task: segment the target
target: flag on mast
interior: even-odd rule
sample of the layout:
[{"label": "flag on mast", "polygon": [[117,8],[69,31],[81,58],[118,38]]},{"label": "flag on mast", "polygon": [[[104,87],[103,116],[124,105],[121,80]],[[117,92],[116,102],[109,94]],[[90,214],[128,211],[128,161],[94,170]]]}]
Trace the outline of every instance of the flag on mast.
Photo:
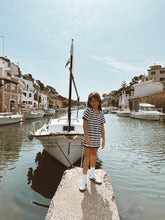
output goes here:
[{"label": "flag on mast", "polygon": [[65,66],[65,68],[69,65],[70,61],[70,58],[69,58]]}]

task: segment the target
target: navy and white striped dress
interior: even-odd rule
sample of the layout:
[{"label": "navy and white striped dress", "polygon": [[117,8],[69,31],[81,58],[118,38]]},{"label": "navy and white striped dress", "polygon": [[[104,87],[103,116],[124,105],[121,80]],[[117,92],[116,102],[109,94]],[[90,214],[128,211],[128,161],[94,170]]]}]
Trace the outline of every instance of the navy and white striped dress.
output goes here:
[{"label": "navy and white striped dress", "polygon": [[96,148],[100,147],[101,143],[101,124],[105,123],[105,120],[103,112],[101,111],[98,113],[95,112],[92,108],[88,107],[84,112],[83,115],[83,119],[86,119],[87,121],[87,128],[90,141],[91,145],[92,146],[90,146],[86,144],[85,136],[84,134],[84,138],[83,145],[86,147]]}]

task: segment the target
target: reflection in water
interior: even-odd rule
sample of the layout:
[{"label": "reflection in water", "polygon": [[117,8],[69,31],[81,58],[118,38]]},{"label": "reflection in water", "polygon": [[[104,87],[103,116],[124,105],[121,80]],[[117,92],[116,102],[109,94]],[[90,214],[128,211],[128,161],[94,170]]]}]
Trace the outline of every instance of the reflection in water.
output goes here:
[{"label": "reflection in water", "polygon": [[47,198],[52,198],[61,180],[63,173],[66,169],[67,168],[63,166],[57,161],[49,155],[47,153],[44,149],[43,152],[38,152],[36,156],[35,162],[37,163],[37,168],[34,170],[30,167],[28,171],[27,178],[28,176],[28,184],[32,183],[31,184],[31,188],[42,195]]},{"label": "reflection in water", "polygon": [[14,125],[0,127],[0,170],[2,170],[8,163],[12,163],[18,160],[19,158],[19,152],[21,147],[22,141],[22,128],[21,124],[12,124]]},{"label": "reflection in water", "polygon": [[[60,182],[64,172],[67,168],[60,163],[51,156],[44,150],[42,151],[44,152],[38,152],[36,156],[35,161],[37,163],[37,167],[34,171],[32,167],[29,168],[27,176],[28,178],[28,184],[31,184],[31,188],[42,195],[47,198],[52,198]],[[101,160],[97,158],[96,161],[96,168],[99,169],[100,169],[102,165],[102,161]],[[80,166],[81,160],[79,160],[73,165],[76,166]]]}]

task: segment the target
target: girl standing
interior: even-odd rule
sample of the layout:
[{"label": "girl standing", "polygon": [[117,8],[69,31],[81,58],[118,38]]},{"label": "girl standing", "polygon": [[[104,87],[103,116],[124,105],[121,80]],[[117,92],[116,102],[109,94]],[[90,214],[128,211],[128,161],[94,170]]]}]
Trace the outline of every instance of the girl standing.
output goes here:
[{"label": "girl standing", "polygon": [[96,157],[97,151],[101,144],[101,137],[102,139],[102,149],[104,148],[105,144],[105,137],[104,126],[105,120],[104,115],[102,111],[101,104],[101,100],[100,95],[96,92],[91,92],[88,97],[87,108],[84,112],[83,115],[83,122],[84,136],[84,140],[83,144],[85,149],[85,155],[83,165],[83,174],[82,181],[79,188],[80,191],[85,191],[86,189],[86,185],[87,173],[89,165],[89,161],[90,163],[90,172],[91,170],[90,179],[93,180],[96,184],[101,184],[102,182],[99,178],[95,173],[95,167]]}]

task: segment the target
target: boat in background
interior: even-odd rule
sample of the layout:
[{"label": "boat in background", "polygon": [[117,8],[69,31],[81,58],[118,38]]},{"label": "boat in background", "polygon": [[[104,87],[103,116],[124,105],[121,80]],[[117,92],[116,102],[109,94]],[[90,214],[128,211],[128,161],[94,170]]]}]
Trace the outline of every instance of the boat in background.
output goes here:
[{"label": "boat in background", "polygon": [[102,107],[102,110],[104,114],[108,114],[110,112],[110,108],[108,107]]},{"label": "boat in background", "polygon": [[130,117],[131,115],[130,109],[128,108],[124,108],[124,109],[116,111],[117,116],[122,117]]},{"label": "boat in background", "polygon": [[109,112],[112,114],[116,114],[118,110],[118,108],[117,107],[113,107],[113,109]]},{"label": "boat in background", "polygon": [[22,111],[23,115],[23,118],[26,119],[33,119],[42,118],[44,116],[44,112],[40,110],[29,109],[25,111]]},{"label": "boat in background", "polygon": [[51,116],[55,114],[55,109],[51,108],[49,109],[44,109],[44,115],[47,116]]},{"label": "boat in background", "polygon": [[6,125],[11,124],[18,123],[22,121],[23,115],[19,113],[14,114],[9,112],[10,113],[0,113],[0,125]]},{"label": "boat in background", "polygon": [[156,121],[160,120],[160,119],[164,114],[160,112],[155,109],[155,105],[154,105],[147,103],[140,103],[139,106],[139,110],[136,112],[131,112],[131,117],[134,118],[139,119]]},{"label": "boat in background", "polygon": [[52,156],[60,162],[67,167],[71,167],[78,160],[83,156],[83,149],[82,145],[84,132],[83,131],[83,121],[82,119],[78,119],[78,109],[77,112],[77,118],[71,118],[71,103],[72,85],[73,83],[75,89],[78,101],[78,107],[79,105],[79,98],[77,90],[72,72],[73,48],[73,39],[72,41],[70,55],[70,69],[69,67],[70,73],[69,90],[68,113],[68,117],[66,118],[52,119],[51,118],[48,124],[44,124],[43,126],[38,126],[41,128],[37,128],[39,122],[33,122],[33,126],[34,130],[32,134],[31,132],[32,137],[34,137],[39,140],[40,140],[45,150],[46,151]]}]

